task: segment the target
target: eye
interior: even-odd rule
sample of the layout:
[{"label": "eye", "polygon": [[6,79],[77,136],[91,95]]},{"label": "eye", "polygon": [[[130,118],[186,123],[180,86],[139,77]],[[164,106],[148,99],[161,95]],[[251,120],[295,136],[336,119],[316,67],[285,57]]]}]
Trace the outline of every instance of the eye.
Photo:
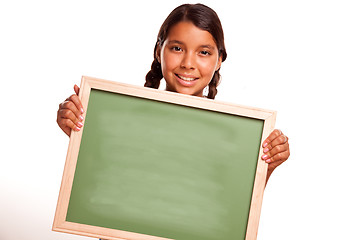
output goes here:
[{"label": "eye", "polygon": [[211,55],[211,53],[209,51],[203,50],[199,52],[201,53],[199,54],[206,56]]},{"label": "eye", "polygon": [[181,47],[177,46],[175,46],[171,48],[173,51],[178,52],[182,51]]}]

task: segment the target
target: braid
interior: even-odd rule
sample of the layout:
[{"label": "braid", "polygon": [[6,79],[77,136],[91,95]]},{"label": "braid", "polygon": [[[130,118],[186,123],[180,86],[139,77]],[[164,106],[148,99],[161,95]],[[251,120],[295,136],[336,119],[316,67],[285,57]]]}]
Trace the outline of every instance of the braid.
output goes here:
[{"label": "braid", "polygon": [[209,89],[208,93],[207,98],[212,99],[214,99],[217,93],[217,86],[219,85],[220,81],[220,74],[218,69],[214,74],[214,75],[208,86]]},{"label": "braid", "polygon": [[146,81],[144,85],[146,87],[154,88],[158,89],[160,84],[160,81],[163,77],[161,69],[161,65],[156,58],[155,58],[151,66],[151,70],[147,73],[146,77]]}]

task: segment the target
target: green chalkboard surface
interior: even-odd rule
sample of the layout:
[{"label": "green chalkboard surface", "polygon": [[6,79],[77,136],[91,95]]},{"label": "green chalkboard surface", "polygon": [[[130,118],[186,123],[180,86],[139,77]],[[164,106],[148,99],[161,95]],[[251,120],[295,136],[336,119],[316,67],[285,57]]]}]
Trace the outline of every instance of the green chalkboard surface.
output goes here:
[{"label": "green chalkboard surface", "polygon": [[275,120],[275,112],[222,103],[206,99],[144,88],[128,86],[85,77],[80,94],[86,112],[84,128],[79,132],[72,132],[57,209],[53,226],[53,230],[107,239],[152,240],[168,239],[191,240],[256,239],[257,228],[266,174],[266,164],[259,159],[262,138],[270,132]]},{"label": "green chalkboard surface", "polygon": [[244,239],[246,230],[253,184],[264,121],[182,106],[96,90],[91,90],[86,123],[83,134],[67,216],[67,221],[181,240],[201,240]]}]

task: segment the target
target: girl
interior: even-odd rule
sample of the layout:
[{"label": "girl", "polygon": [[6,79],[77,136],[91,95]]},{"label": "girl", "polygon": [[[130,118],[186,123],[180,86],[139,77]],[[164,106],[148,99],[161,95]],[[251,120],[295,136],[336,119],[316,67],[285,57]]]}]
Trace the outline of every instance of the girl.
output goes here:
[{"label": "girl", "polygon": [[[221,65],[226,59],[227,55],[224,42],[224,37],[221,23],[216,13],[210,8],[201,4],[184,4],[174,9],[166,19],[160,29],[154,51],[154,60],[152,64],[151,69],[146,76],[145,87],[158,88],[160,84],[160,80],[164,78],[166,82],[166,90],[200,97],[215,98],[220,78],[220,69]],[[59,109],[57,113],[57,122],[61,129],[70,137],[71,130],[79,131],[83,124],[83,110],[82,105],[78,97],[79,87],[75,85],[74,87],[75,93],[59,105]],[[267,176],[267,181],[275,168],[288,159],[290,153],[288,139],[280,130],[274,130],[263,143],[264,153],[261,158],[269,164]],[[208,88],[208,94],[204,96],[204,88]]]}]

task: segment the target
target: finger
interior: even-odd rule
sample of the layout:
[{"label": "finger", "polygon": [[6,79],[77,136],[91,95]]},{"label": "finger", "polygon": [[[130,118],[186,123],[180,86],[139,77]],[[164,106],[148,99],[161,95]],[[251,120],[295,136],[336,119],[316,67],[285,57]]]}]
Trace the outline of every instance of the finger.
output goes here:
[{"label": "finger", "polygon": [[289,158],[290,154],[290,152],[291,151],[287,150],[286,151],[278,153],[275,155],[265,160],[266,163],[270,163],[279,162],[281,163],[285,161]]},{"label": "finger", "polygon": [[79,128],[75,128],[73,122],[71,125],[71,120],[62,118],[58,115],[57,122],[59,126],[63,131],[66,134],[70,137],[71,131],[73,128],[75,131],[79,131],[81,129]]},{"label": "finger", "polygon": [[265,149],[264,147],[264,153],[265,153],[272,150],[274,148],[279,145],[284,145],[282,144],[288,143],[288,137],[284,135],[281,135],[277,137],[271,142],[270,141]]},{"label": "finger", "polygon": [[61,118],[60,116],[59,125],[64,131],[67,129],[69,129],[69,132],[71,132],[71,129],[75,131],[80,131],[80,127],[79,127],[75,124],[74,123],[74,122],[69,119],[65,118]]},{"label": "finger", "polygon": [[73,102],[74,102],[74,103],[78,110],[82,113],[84,113],[83,107],[81,102],[78,96],[74,94],[70,96],[69,100]]},{"label": "finger", "polygon": [[70,128],[66,126],[65,122],[63,122],[63,118],[60,117],[59,112],[58,110],[57,117],[57,122],[59,126],[63,131],[65,133],[70,137],[71,130]]},{"label": "finger", "polygon": [[76,107],[79,111],[81,113],[85,112],[83,110],[82,104],[79,98],[76,94],[74,94],[72,95],[66,99],[63,103],[68,102],[73,102]]},{"label": "finger", "polygon": [[[284,152],[289,150],[289,146],[288,142],[284,142],[286,143],[276,145],[272,148],[270,148],[270,144],[267,148],[264,149],[264,153],[261,158],[264,160],[266,160],[276,155],[276,154]],[[276,140],[277,139],[273,140],[276,141]]]},{"label": "finger", "polygon": [[266,155],[268,155],[270,157],[277,155],[276,154],[284,152],[288,150],[289,148],[289,144],[287,143],[284,144],[275,146],[272,150],[266,153]]},{"label": "finger", "polygon": [[[81,112],[76,106],[74,102],[70,100],[67,100],[65,101],[59,105],[59,111],[62,110],[69,110],[75,114],[77,118],[81,121],[83,121],[84,117],[82,116]],[[66,116],[62,116],[65,117],[66,119]]]},{"label": "finger", "polygon": [[74,88],[74,90],[77,96],[79,96],[79,93],[80,89],[75,83]]},{"label": "finger", "polygon": [[[63,119],[67,119],[71,121],[75,125],[79,128],[80,128],[84,125],[83,124],[80,119],[78,119],[74,113],[71,110],[67,109],[60,109],[58,112],[59,117]],[[71,127],[73,126],[68,126]]]},{"label": "finger", "polygon": [[273,131],[267,138],[264,142],[263,145],[264,148],[271,142],[282,134],[281,130],[276,129],[276,130]]}]

